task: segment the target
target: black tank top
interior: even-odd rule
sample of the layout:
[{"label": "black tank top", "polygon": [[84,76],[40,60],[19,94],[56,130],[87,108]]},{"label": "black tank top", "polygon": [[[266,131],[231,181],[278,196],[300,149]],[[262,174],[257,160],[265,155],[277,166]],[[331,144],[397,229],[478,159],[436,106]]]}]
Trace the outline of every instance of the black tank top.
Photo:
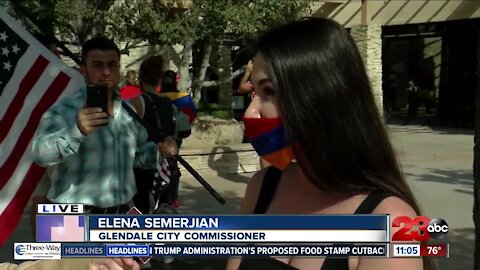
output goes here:
[{"label": "black tank top", "polygon": [[[265,214],[269,206],[279,184],[282,172],[271,165],[267,171],[261,187],[255,208],[254,214]],[[258,269],[259,263],[263,266],[261,269],[266,270],[289,269],[298,269],[291,266],[278,261],[278,260],[271,258],[263,259],[247,258],[243,258],[240,267],[241,270],[246,269]],[[386,198],[392,196],[392,195],[386,192],[372,192],[363,201],[356,210],[354,214],[371,214],[378,204]],[[348,258],[326,258],[320,270],[348,270]],[[277,261],[272,263],[264,262],[260,262],[260,260]]]}]

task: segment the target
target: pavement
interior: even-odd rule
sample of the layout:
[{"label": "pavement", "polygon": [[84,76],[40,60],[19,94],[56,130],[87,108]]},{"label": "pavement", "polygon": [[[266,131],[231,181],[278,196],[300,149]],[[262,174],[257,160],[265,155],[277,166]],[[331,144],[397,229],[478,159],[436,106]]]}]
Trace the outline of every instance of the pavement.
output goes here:
[{"label": "pavement", "polygon": [[[440,270],[460,269],[473,269],[474,227],[472,218],[473,196],[473,129],[450,128],[431,126],[423,126],[418,123],[403,125],[393,121],[388,127],[392,142],[400,160],[404,174],[416,197],[423,214],[431,218],[439,217],[445,220],[449,226],[449,230],[446,240],[450,245],[450,258],[434,260]],[[182,204],[179,211],[186,214],[217,214],[236,213],[240,202],[251,174],[227,175],[220,176],[213,174],[203,176],[227,201],[226,205],[221,205],[190,175],[183,175],[180,193]],[[153,262],[152,270],[167,269],[194,269],[205,270],[224,269],[225,259],[178,259],[168,265]],[[24,217],[9,241],[0,250],[0,261],[13,261],[13,242],[32,241],[32,236],[29,227],[28,217]]]}]

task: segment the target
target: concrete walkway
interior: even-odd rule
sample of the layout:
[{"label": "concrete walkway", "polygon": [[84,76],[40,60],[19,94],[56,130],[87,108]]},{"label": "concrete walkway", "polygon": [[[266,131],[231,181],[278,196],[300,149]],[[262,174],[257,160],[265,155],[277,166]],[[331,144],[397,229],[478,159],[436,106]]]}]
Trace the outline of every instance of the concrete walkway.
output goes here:
[{"label": "concrete walkway", "polygon": [[[440,217],[448,223],[450,228],[446,241],[450,243],[451,251],[449,259],[436,260],[439,269],[473,269],[474,230],[472,218],[473,194],[473,131],[468,130],[414,126],[388,125],[392,141],[402,165],[404,173],[421,207],[423,214],[431,218]],[[181,197],[183,204],[179,210],[183,213],[236,213],[250,175],[202,175],[228,202],[224,205],[220,205],[190,176],[186,175],[182,178]],[[154,265],[153,269],[223,269],[225,261],[216,259],[195,259],[183,260],[179,259],[170,265]],[[24,218],[11,239],[0,251],[0,261],[13,261],[12,242],[31,241],[28,219]]]}]

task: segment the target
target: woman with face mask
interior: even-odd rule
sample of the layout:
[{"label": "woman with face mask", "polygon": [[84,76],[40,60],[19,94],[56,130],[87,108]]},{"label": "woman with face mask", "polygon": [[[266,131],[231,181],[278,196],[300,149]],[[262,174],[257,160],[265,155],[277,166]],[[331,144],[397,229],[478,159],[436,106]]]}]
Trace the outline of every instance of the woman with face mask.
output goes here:
[{"label": "woman with face mask", "polygon": [[[392,219],[398,216],[408,216],[413,218],[420,214],[413,195],[401,174],[397,160],[378,112],[364,65],[358,50],[347,30],[333,20],[313,18],[291,23],[272,29],[261,36],[257,43],[251,78],[255,88],[255,96],[245,114],[244,119],[246,134],[258,154],[273,165],[256,173],[249,182],[241,208],[241,213],[254,214],[390,214]],[[419,259],[393,259],[381,258],[371,259],[359,257],[339,259],[283,257],[262,259],[230,258],[226,269],[351,269],[432,269],[431,261]],[[391,236],[399,229],[391,227]]]}]

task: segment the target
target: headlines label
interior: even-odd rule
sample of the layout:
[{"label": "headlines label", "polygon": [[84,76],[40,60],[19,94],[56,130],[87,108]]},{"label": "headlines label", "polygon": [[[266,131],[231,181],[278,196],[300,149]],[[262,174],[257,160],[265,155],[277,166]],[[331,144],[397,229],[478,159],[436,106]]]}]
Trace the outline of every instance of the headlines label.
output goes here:
[{"label": "headlines label", "polygon": [[106,256],[121,257],[146,257],[150,256],[150,246],[148,245],[143,245],[137,244],[139,245],[106,245]]},{"label": "headlines label", "polygon": [[105,246],[102,244],[81,244],[83,245],[75,244],[62,244],[62,257],[100,257],[105,256]]}]

